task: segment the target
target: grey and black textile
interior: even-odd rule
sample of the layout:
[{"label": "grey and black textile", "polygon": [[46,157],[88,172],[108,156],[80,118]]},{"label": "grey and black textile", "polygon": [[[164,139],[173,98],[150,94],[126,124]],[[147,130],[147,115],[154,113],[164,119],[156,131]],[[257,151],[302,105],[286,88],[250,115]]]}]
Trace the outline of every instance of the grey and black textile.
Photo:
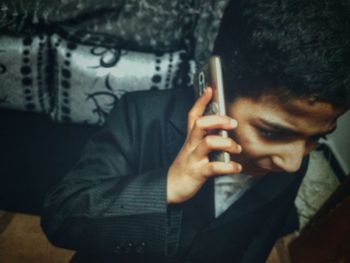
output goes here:
[{"label": "grey and black textile", "polygon": [[95,124],[103,124],[107,116],[114,106],[117,100],[125,93],[139,90],[160,89],[168,89],[173,87],[178,78],[183,78],[181,69],[185,68],[190,72],[188,57],[185,51],[147,53],[100,46],[92,46],[77,44],[65,40],[56,35],[51,38],[54,49],[54,75],[56,79],[53,86],[55,91],[53,110],[51,117],[56,121]]},{"label": "grey and black textile", "polygon": [[202,64],[211,52],[225,6],[229,0],[178,0],[174,1],[162,0],[64,0],[49,1],[45,0],[3,0],[0,4],[0,31],[19,34],[24,33],[32,35],[42,31],[57,32],[62,36],[72,41],[92,45],[112,47],[120,47],[126,49],[142,51],[161,51],[165,52],[177,50],[181,47],[194,54],[196,62]]},{"label": "grey and black textile", "polygon": [[124,93],[137,90],[158,89],[166,89],[179,86],[190,86],[191,77],[197,65],[203,64],[210,55],[224,9],[229,0],[193,0],[189,1],[181,0],[174,1],[158,0],[116,0],[112,1],[102,0],[97,2],[93,0],[59,0],[55,1],[37,0],[3,0],[0,4],[0,29],[3,34],[0,38],[0,76],[2,80],[0,87],[0,103],[2,107],[50,113],[51,118],[56,121],[96,124],[103,124],[114,104]]},{"label": "grey and black textile", "polygon": [[44,113],[48,113],[50,109],[50,96],[48,88],[48,76],[47,72],[48,68],[48,59],[47,55],[48,49],[48,40],[47,36],[27,37],[15,37],[0,35],[0,107],[26,111],[31,111]]}]

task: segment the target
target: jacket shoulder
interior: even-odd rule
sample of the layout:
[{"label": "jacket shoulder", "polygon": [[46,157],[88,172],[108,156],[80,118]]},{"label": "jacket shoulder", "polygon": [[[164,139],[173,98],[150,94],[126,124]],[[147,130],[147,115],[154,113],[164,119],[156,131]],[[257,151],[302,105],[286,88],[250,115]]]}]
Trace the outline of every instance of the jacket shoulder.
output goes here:
[{"label": "jacket shoulder", "polygon": [[161,90],[153,90],[141,91],[131,92],[124,95],[124,99],[130,102],[135,103],[138,105],[143,106],[163,107],[168,105],[171,101],[178,100],[183,100],[186,98],[192,98],[193,95],[191,89],[179,88],[173,88],[175,89]]},{"label": "jacket shoulder", "polygon": [[181,88],[173,88],[175,89],[163,90],[154,90],[131,92],[126,94],[120,101],[121,104],[125,104],[127,108],[128,108],[140,117],[148,119],[152,119],[161,117],[170,118],[177,118],[185,116],[193,103],[193,93],[191,89]]}]

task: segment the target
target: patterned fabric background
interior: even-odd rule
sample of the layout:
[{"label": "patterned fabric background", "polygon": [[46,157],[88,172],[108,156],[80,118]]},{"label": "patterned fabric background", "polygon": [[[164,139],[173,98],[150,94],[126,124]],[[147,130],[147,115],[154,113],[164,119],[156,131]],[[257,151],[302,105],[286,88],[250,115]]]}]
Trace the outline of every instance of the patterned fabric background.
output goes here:
[{"label": "patterned fabric background", "polygon": [[190,54],[195,47],[195,59],[199,64],[203,63],[211,52],[225,6],[229,0],[179,0],[173,1],[159,0],[52,0],[3,0],[0,4],[0,30],[18,33],[27,33],[32,34],[42,30],[55,31],[66,38],[77,42],[94,45],[104,45],[110,47],[118,47],[141,51],[171,51],[186,48]]},{"label": "patterned fabric background", "polygon": [[[165,89],[177,85],[189,85],[194,68],[205,63],[211,52],[225,6],[229,0],[178,0],[174,1],[158,0],[2,0],[0,4],[0,30],[9,36],[0,38],[0,76],[3,80],[0,87],[0,106],[33,111],[51,112],[51,117],[57,121],[84,122],[94,124],[102,124],[115,102],[124,92],[154,88]],[[50,111],[48,91],[49,87],[51,92],[54,111]],[[44,67],[45,63],[56,65],[53,72],[50,67]],[[190,68],[188,61],[195,60]],[[26,37],[40,35],[41,37]]]},{"label": "patterned fabric background", "polygon": [[[114,13],[118,13],[124,5],[125,0],[98,0],[100,1],[92,0],[2,0],[0,4],[1,23],[1,27],[12,32],[20,32],[35,33],[38,28],[37,26],[48,25],[76,20],[83,20],[83,18],[98,16],[100,10],[109,10]],[[100,17],[100,21],[108,21],[108,18]]]},{"label": "patterned fabric background", "polygon": [[56,121],[62,121],[95,124],[103,124],[106,117],[113,107],[115,103],[124,93],[138,90],[157,89],[167,89],[173,87],[179,72],[179,67],[184,67],[183,63],[187,63],[186,51],[181,51],[166,53],[144,53],[119,49],[94,46],[80,45],[64,40],[56,35],[52,37],[52,46],[55,47],[56,61],[54,70],[56,78],[55,85],[55,103],[52,118]]},{"label": "patterned fabric background", "polygon": [[[37,29],[37,25],[52,26],[66,37],[89,44],[93,44],[100,45],[102,41],[109,45],[115,45],[115,43],[125,48],[126,44],[130,49],[166,50],[170,50],[183,44],[184,39],[192,32],[195,18],[199,11],[192,8],[194,1],[182,0],[173,1],[161,0],[101,0],[97,1],[91,0],[59,0],[55,1],[39,0],[4,0],[1,9],[3,12],[1,23],[2,27],[13,32],[31,32]],[[108,42],[104,41],[106,38],[115,40],[112,42]]]},{"label": "patterned fabric background", "polygon": [[32,38],[28,37],[23,38],[6,36],[0,36],[0,107],[4,107],[19,110],[41,112],[48,113],[50,104],[46,70],[48,70],[47,65],[47,60],[48,42],[46,36],[40,36]]},{"label": "patterned fabric background", "polygon": [[211,53],[213,49],[216,36],[217,36],[220,25],[221,20],[226,6],[229,0],[209,0],[211,1],[202,0],[198,8],[198,19],[195,27],[193,31],[194,47],[194,58],[199,68],[202,67],[207,60]]}]

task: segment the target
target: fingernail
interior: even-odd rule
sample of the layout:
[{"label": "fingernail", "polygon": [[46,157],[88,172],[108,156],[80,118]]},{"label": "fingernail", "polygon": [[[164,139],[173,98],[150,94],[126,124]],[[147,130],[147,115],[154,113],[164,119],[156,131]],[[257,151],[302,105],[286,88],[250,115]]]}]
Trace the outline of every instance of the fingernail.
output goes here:
[{"label": "fingernail", "polygon": [[240,153],[242,151],[242,147],[239,145],[237,145],[237,151]]},{"label": "fingernail", "polygon": [[241,172],[242,170],[242,165],[238,164],[237,163],[237,168],[238,172]]},{"label": "fingernail", "polygon": [[236,120],[234,119],[230,119],[230,125],[233,127],[237,127],[238,124]]}]

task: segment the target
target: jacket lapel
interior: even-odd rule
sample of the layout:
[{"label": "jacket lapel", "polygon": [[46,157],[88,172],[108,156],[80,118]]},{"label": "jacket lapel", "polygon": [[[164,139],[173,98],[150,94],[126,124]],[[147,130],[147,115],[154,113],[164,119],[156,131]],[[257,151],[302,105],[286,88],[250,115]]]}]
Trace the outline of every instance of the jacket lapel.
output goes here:
[{"label": "jacket lapel", "polygon": [[193,105],[194,101],[194,94],[192,89],[179,89],[175,94],[169,106],[168,111],[167,117],[169,121],[166,128],[166,144],[167,160],[167,164],[170,165],[174,159],[181,148],[183,144],[187,134],[187,116],[189,111]]},{"label": "jacket lapel", "polygon": [[180,89],[176,92],[171,104],[171,109],[169,113],[169,120],[173,127],[177,129],[182,134],[186,135],[187,129],[187,116],[195,101],[194,93],[192,89],[186,88],[188,89]]},{"label": "jacket lapel", "polygon": [[284,191],[293,180],[293,176],[291,174],[281,173],[276,174],[271,174],[260,180],[254,183],[251,188],[247,190],[243,196],[239,199],[228,209],[220,216],[213,221],[208,227],[205,231],[211,231],[219,227],[223,227],[224,225],[229,224],[236,218],[242,218],[251,213],[263,207],[274,199],[278,197],[279,194]]}]

